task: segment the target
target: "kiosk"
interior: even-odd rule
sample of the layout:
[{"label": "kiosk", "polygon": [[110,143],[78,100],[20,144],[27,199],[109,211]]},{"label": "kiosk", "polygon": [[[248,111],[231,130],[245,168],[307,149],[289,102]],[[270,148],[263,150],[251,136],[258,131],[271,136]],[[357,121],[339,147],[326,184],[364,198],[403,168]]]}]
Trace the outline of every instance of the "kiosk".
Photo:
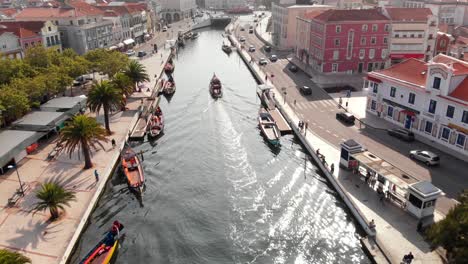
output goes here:
[{"label": "kiosk", "polygon": [[354,140],[350,139],[340,144],[342,145],[341,146],[340,161],[340,166],[344,168],[349,169],[357,168],[358,165],[356,160],[352,157],[352,154],[361,153],[359,152],[365,151],[364,150],[361,145]]},{"label": "kiosk", "polygon": [[408,195],[407,210],[418,218],[423,218],[434,214],[436,199],[442,195],[442,191],[431,183],[427,181],[421,181],[413,184],[409,186]]}]

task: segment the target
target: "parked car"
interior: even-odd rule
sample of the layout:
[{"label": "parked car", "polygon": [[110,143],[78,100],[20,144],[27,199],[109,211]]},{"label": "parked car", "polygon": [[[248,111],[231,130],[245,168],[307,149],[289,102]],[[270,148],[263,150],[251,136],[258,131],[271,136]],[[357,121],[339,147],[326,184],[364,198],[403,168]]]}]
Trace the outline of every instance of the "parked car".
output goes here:
[{"label": "parked car", "polygon": [[241,42],[245,42],[246,40],[246,38],[244,37],[240,37],[239,41]]},{"label": "parked car", "polygon": [[126,55],[130,57],[131,56],[133,56],[137,53],[133,50],[131,49],[127,51],[126,50]]},{"label": "parked car", "polygon": [[391,129],[387,130],[387,133],[391,136],[404,140],[410,142],[410,141],[414,141],[414,133],[406,129],[400,128],[396,128],[398,129]]},{"label": "parked car", "polygon": [[248,51],[251,52],[255,52],[256,50],[254,46],[252,45],[250,45]]},{"label": "parked car", "polygon": [[244,27],[240,27],[240,31],[245,31]]},{"label": "parked car", "polygon": [[312,95],[312,89],[310,87],[306,86],[302,86],[301,88],[300,86],[300,92],[304,95]]},{"label": "parked car", "polygon": [[266,52],[271,52],[271,46],[265,46],[264,49]]},{"label": "parked car", "polygon": [[268,63],[268,62],[265,58],[261,58],[259,61],[259,65],[267,65]]},{"label": "parked car", "polygon": [[354,126],[355,119],[354,115],[350,114],[352,113],[344,112],[338,112],[340,113],[336,113],[336,119],[337,119],[343,122],[349,124],[353,124]]},{"label": "parked car", "polygon": [[294,73],[298,72],[298,70],[297,66],[293,65],[291,65],[291,67],[290,65],[288,69],[292,72]]},{"label": "parked car", "polygon": [[440,157],[436,154],[432,152],[428,151],[416,150],[411,150],[409,156],[411,157],[410,158],[424,162],[427,166],[435,165],[439,165],[440,161]]},{"label": "parked car", "polygon": [[271,55],[270,58],[271,63],[272,62],[276,62],[278,59],[277,55]]},{"label": "parked car", "polygon": [[147,55],[146,51],[139,51],[137,55],[137,57],[141,57],[139,58],[146,56]]},{"label": "parked car", "polygon": [[168,29],[168,27],[167,26],[163,26],[162,31],[162,32],[166,32]]},{"label": "parked car", "polygon": [[258,19],[254,19],[254,23],[258,22]]}]

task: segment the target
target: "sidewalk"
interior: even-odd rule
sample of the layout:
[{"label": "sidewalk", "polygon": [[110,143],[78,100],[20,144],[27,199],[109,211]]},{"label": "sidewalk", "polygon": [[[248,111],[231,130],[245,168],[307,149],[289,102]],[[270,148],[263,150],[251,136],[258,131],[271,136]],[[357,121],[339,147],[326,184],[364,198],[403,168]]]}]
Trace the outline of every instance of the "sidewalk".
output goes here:
[{"label": "sidewalk", "polygon": [[[289,105],[284,103],[281,92],[275,89],[275,97],[284,114],[297,134],[319,166],[348,206],[350,210],[355,216],[356,219],[366,232],[372,236],[373,232],[368,228],[368,224],[373,218],[376,224],[376,242],[381,251],[391,263],[399,263],[404,255],[411,251],[415,257],[413,263],[443,263],[437,253],[431,252],[429,246],[416,231],[417,224],[417,220],[403,210],[387,202],[382,203],[378,198],[376,192],[370,189],[366,183],[357,178],[348,171],[340,169],[336,169],[333,175],[330,174],[329,165],[333,163],[335,168],[339,168],[340,153],[339,148],[315,135],[313,131],[309,129],[305,134],[298,131],[297,125],[300,119]],[[239,52],[248,66],[254,73],[260,81],[264,80],[265,75],[259,66],[254,63],[249,63],[250,57],[245,50],[239,50]],[[326,165],[320,162],[315,154],[316,149],[320,149],[320,153],[326,157]],[[444,217],[436,212],[435,221]],[[238,46],[237,40],[234,37],[232,42]],[[375,248],[369,250],[376,253]],[[315,127],[312,123],[310,128]]]},{"label": "sidewalk", "polygon": [[[65,153],[61,153],[54,161],[46,161],[47,157],[54,147],[56,138],[41,147],[36,153],[29,155],[20,162],[18,169],[22,181],[30,187],[14,207],[7,207],[7,199],[12,196],[19,184],[15,170],[0,176],[0,200],[4,202],[0,207],[0,247],[18,251],[30,258],[34,264],[65,263],[72,252],[73,247],[86,223],[88,218],[97,202],[100,195],[104,189],[113,169],[116,164],[129,132],[133,127],[137,119],[137,110],[140,105],[140,97],[149,96],[151,92],[144,91],[140,93],[136,93],[129,98],[128,105],[129,110],[112,114],[110,120],[113,133],[109,138],[109,142],[104,144],[105,149],[92,152],[93,169],[83,170],[84,163],[82,156],[75,152],[71,158]],[[66,213],[58,220],[52,223],[48,222],[49,212],[42,212],[34,214],[30,212],[37,200],[34,195],[42,183],[53,180],[59,181],[67,188],[76,192],[77,201],[72,202],[66,209]],[[161,72],[168,55],[170,51],[164,51],[162,59],[159,54],[141,61],[146,67],[154,85],[154,74]],[[94,176],[94,169],[98,171],[100,179],[97,183]],[[102,112],[97,115],[98,122],[103,123],[103,116]],[[112,138],[116,140],[117,147],[113,149],[110,142]],[[93,113],[86,113],[90,116],[97,116]]]}]

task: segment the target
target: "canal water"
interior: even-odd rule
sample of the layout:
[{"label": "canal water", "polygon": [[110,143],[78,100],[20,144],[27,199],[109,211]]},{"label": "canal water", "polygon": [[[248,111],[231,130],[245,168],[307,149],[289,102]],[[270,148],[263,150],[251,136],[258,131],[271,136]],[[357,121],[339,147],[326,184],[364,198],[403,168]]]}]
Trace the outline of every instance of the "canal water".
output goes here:
[{"label": "canal water", "polygon": [[[176,60],[175,77],[177,91],[171,100],[163,99],[161,105],[166,120],[165,134],[155,142],[136,144],[135,149],[145,151],[144,169],[146,174],[147,186],[141,204],[127,188],[121,172],[115,173],[91,218],[91,224],[84,233],[75,254],[75,260],[83,256],[99,240],[116,218],[125,225],[125,233],[116,263],[207,264],[238,263],[370,263],[360,247],[355,223],[336,193],[306,158],[305,150],[292,135],[283,136],[280,150],[271,148],[261,135],[257,125],[257,115],[260,103],[255,94],[257,84],[235,51],[229,57],[221,51],[222,32],[214,30],[202,31],[199,38],[188,42],[185,48],[181,49]],[[215,72],[224,84],[224,97],[216,102],[209,96],[208,83]]]}]

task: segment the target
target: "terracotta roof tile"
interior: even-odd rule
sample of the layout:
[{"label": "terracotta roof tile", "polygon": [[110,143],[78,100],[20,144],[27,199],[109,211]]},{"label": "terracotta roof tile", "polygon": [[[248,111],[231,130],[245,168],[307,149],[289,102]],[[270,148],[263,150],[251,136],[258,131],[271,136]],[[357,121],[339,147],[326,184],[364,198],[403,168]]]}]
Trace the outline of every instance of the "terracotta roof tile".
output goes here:
[{"label": "terracotta roof tile", "polygon": [[10,17],[17,13],[18,11],[14,8],[0,8],[0,14],[3,14]]},{"label": "terracotta roof tile", "polygon": [[468,102],[468,77],[465,77],[465,78],[457,87],[453,92],[449,94],[449,96],[463,101],[466,102]]},{"label": "terracotta roof tile", "polygon": [[390,8],[386,8],[386,10],[390,19],[396,21],[427,21],[429,16],[433,14],[431,10],[428,8],[396,8],[388,7]]},{"label": "terracotta roof tile", "polygon": [[385,21],[389,19],[386,17],[376,9],[362,9],[340,10],[335,10],[331,9],[333,10],[328,10],[319,15],[314,18],[326,22],[354,21],[381,21],[379,20]]},{"label": "terracotta roof tile", "polygon": [[404,61],[400,63],[383,70],[377,71],[375,73],[398,79],[420,86],[425,86],[426,80],[427,64],[423,61],[412,58]]},{"label": "terracotta roof tile", "polygon": [[316,17],[326,11],[327,10],[313,10],[315,11],[310,11],[304,14],[304,18],[307,19],[312,19]]},{"label": "terracotta roof tile", "polygon": [[432,59],[433,62],[447,64],[452,66],[454,70],[454,75],[464,75],[468,74],[468,63],[464,61],[442,54],[438,55]]}]

